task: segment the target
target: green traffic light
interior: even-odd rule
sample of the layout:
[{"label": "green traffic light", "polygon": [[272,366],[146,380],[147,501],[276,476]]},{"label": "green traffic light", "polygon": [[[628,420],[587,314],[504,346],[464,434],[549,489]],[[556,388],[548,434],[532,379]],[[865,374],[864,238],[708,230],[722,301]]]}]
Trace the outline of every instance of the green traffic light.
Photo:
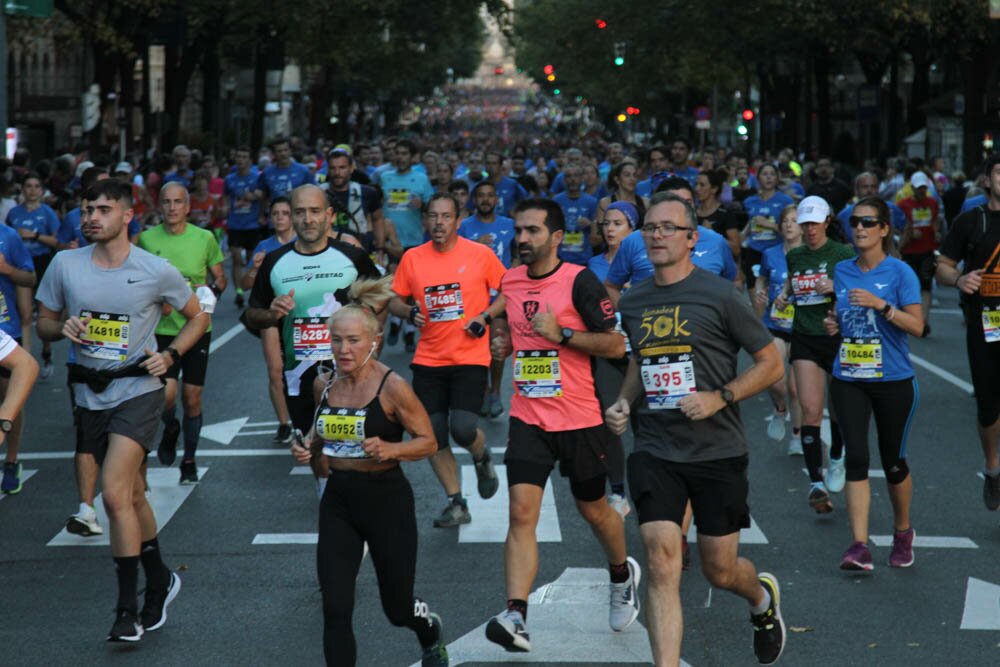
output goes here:
[{"label": "green traffic light", "polygon": [[561,90],[558,88],[557,88],[553,90],[553,94],[557,96],[561,94]]},{"label": "green traffic light", "polygon": [[616,56],[614,60],[614,64],[617,66],[623,66],[625,61],[623,57],[619,56]]}]

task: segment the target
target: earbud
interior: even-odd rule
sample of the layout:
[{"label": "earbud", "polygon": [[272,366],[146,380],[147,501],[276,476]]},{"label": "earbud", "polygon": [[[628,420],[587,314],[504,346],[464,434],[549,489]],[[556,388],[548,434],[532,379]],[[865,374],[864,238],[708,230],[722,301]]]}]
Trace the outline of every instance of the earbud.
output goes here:
[{"label": "earbud", "polygon": [[377,346],[378,344],[376,340],[375,342],[372,343],[371,348],[373,351]]}]

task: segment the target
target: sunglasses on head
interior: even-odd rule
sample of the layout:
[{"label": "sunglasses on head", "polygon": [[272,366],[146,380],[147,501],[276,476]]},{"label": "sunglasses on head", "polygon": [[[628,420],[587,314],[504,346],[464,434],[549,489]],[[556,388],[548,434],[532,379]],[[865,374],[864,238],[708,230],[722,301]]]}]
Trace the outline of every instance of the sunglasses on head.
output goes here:
[{"label": "sunglasses on head", "polygon": [[862,226],[865,228],[874,228],[884,223],[876,216],[850,216],[849,220],[851,228]]}]

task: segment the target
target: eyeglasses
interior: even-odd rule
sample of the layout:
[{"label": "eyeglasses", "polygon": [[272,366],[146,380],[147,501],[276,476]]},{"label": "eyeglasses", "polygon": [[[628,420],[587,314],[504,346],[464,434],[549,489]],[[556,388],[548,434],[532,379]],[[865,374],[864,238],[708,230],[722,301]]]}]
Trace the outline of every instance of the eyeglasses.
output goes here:
[{"label": "eyeglasses", "polygon": [[665,223],[647,222],[642,225],[641,229],[642,233],[652,236],[659,232],[665,237],[671,237],[679,230],[685,230],[692,231],[696,228],[678,225],[669,222]]},{"label": "eyeglasses", "polygon": [[867,229],[874,228],[884,223],[877,217],[873,216],[850,216],[849,221],[850,227],[854,228],[860,225]]}]

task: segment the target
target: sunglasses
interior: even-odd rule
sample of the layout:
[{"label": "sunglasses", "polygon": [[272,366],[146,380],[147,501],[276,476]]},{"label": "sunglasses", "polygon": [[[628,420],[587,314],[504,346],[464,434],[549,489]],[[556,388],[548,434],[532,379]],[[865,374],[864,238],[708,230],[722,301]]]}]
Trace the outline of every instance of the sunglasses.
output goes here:
[{"label": "sunglasses", "polygon": [[850,216],[849,221],[852,228],[858,227],[860,225],[867,229],[874,228],[884,223],[877,217],[873,216]]}]

